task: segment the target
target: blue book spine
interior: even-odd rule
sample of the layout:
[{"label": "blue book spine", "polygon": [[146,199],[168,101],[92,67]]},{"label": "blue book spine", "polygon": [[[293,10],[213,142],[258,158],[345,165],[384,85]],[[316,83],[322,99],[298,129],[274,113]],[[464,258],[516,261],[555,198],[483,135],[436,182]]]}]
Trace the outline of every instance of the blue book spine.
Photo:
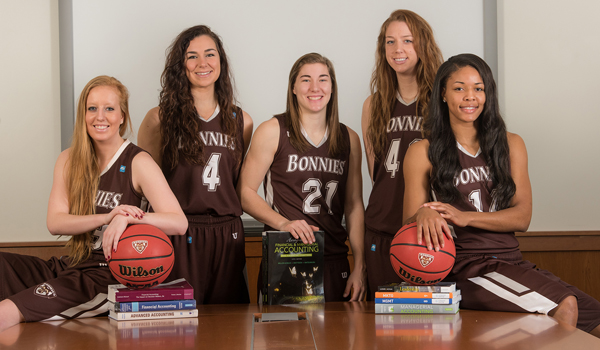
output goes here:
[{"label": "blue book spine", "polygon": [[378,304],[453,304],[454,299],[442,299],[420,298],[375,298],[375,303]]},{"label": "blue book spine", "polygon": [[192,309],[196,309],[196,302],[193,298],[188,300],[176,300],[158,301],[136,302],[118,302],[114,303],[114,306],[108,308],[116,312],[130,312],[153,311],[183,310]]}]

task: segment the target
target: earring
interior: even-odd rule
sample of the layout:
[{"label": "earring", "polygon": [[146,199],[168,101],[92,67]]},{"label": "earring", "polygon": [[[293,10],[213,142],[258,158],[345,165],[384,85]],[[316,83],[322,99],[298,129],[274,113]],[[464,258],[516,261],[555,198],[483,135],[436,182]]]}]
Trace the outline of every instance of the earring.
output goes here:
[{"label": "earring", "polygon": [[443,102],[446,103],[446,101],[447,100],[443,99]]}]

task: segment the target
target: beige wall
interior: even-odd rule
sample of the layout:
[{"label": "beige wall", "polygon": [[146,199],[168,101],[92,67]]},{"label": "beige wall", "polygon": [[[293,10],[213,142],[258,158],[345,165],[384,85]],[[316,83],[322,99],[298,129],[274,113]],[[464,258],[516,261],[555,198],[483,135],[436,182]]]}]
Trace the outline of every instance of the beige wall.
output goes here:
[{"label": "beige wall", "polygon": [[60,150],[59,75],[58,30],[58,0],[3,0],[0,4],[0,162],[0,242],[54,240],[45,225],[47,202],[51,187],[53,167]]},{"label": "beige wall", "polygon": [[[499,48],[499,83],[504,115],[510,130],[519,134],[525,139],[529,153],[529,166],[534,193],[534,216],[530,230],[600,230],[599,198],[600,194],[600,105],[596,102],[600,69],[595,61],[600,57],[600,47],[596,44],[600,36],[600,26],[595,17],[600,11],[600,2],[573,0],[567,4],[554,0],[503,1],[498,2]],[[45,225],[47,200],[51,187],[53,164],[60,151],[58,24],[58,0],[5,0],[0,3],[0,75],[0,164],[0,242],[53,240]]]},{"label": "beige wall", "polygon": [[499,52],[499,82],[503,111],[509,130],[522,136],[528,148],[530,174],[533,190],[533,219],[529,231],[600,230],[600,120],[600,66],[599,62],[600,52],[600,24],[597,18],[600,13],[600,2],[585,0],[560,1],[556,0],[502,0],[498,2]]}]

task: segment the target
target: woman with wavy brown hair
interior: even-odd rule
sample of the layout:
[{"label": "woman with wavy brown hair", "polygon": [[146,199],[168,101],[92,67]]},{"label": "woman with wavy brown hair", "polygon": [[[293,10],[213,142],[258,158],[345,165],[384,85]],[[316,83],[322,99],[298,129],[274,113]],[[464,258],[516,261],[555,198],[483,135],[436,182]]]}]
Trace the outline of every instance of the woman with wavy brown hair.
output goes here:
[{"label": "woman with wavy brown hair", "polygon": [[241,219],[242,209],[235,190],[243,157],[250,141],[253,125],[251,117],[235,105],[233,82],[227,57],[220,37],[207,26],[199,25],[187,29],[180,33],[169,48],[164,70],[161,77],[162,88],[159,105],[148,112],[139,130],[139,145],[150,153],[161,168],[188,218],[189,228],[185,236],[171,238],[175,251],[175,265],[169,279],[185,277],[194,288],[195,298],[199,304],[214,303],[248,303],[249,297],[244,275],[245,259],[244,231]]},{"label": "woman with wavy brown hair", "polygon": [[[183,235],[188,224],[183,213],[159,168],[148,154],[123,137],[130,128],[127,89],[115,78],[101,75],[91,80],[81,93],[71,147],[59,155],[54,171],[54,178],[48,205],[47,224],[50,234],[70,236],[70,256],[54,257],[47,261],[33,256],[5,253],[0,253],[0,300],[0,331],[19,322],[95,316],[107,312],[107,285],[118,283],[112,275],[106,262],[117,249],[118,240],[129,224],[150,224],[159,228],[169,235]],[[141,209],[142,197],[147,198],[154,206],[154,213],[146,213]]]},{"label": "woman with wavy brown hair", "polygon": [[378,285],[401,280],[392,269],[389,259],[389,250],[392,238],[402,225],[402,206],[404,193],[403,164],[404,155],[411,144],[421,138],[421,126],[428,107],[430,94],[437,69],[443,61],[441,52],[435,41],[431,27],[421,16],[409,10],[395,10],[383,24],[378,37],[376,55],[376,63],[371,80],[371,94],[366,100],[363,107],[361,124],[369,171],[373,186],[365,214],[366,231],[365,236],[365,255],[369,288],[368,298],[372,300]]}]

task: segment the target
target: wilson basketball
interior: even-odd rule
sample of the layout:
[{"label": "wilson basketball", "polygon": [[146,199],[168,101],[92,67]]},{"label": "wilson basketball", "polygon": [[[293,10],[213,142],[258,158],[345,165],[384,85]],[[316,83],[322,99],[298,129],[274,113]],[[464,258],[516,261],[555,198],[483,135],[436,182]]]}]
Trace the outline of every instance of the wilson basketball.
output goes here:
[{"label": "wilson basketball", "polygon": [[440,248],[438,252],[434,250],[428,251],[426,244],[417,244],[417,227],[415,222],[402,227],[395,235],[390,248],[390,261],[395,272],[405,281],[415,285],[430,285],[440,282],[451,270],[454,264],[456,251],[454,243],[444,236],[444,248]]},{"label": "wilson basketball", "polygon": [[174,262],[174,251],[171,243],[167,235],[157,228],[151,225],[143,224],[129,226],[124,232],[119,240],[116,252],[113,252],[108,264],[113,275],[119,282],[128,287],[134,289],[139,289],[152,287],[158,285],[167,278],[172,269]]}]

